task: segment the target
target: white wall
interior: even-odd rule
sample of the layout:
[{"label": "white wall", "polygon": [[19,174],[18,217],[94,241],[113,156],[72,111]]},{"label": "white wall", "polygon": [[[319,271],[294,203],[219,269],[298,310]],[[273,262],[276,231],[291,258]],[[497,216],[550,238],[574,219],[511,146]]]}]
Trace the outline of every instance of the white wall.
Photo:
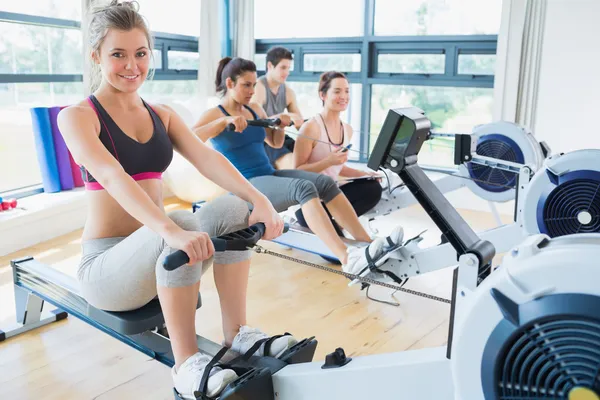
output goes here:
[{"label": "white wall", "polygon": [[598,121],[600,114],[600,78],[598,74],[600,70],[600,0],[547,0],[547,12],[544,30],[538,102],[534,131],[538,140],[545,140],[555,153],[587,148],[600,148],[600,131]]}]

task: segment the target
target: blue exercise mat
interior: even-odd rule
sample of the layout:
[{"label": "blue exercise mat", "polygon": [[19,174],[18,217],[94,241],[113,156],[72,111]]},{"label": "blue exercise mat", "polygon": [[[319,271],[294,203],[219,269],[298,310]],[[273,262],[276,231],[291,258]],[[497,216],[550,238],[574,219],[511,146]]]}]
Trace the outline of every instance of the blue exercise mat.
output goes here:
[{"label": "blue exercise mat", "polygon": [[38,162],[40,169],[44,191],[49,193],[60,192],[61,188],[59,172],[56,157],[49,113],[47,107],[37,107],[31,109],[32,123],[34,138]]}]

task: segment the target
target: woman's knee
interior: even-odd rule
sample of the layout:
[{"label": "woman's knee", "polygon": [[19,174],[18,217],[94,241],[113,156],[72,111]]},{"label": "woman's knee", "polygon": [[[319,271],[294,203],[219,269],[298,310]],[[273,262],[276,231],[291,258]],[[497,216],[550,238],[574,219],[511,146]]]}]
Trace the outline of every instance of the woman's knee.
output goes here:
[{"label": "woman's knee", "polygon": [[248,227],[248,218],[250,214],[249,204],[238,197],[227,194],[219,197],[205,204],[194,214],[194,218],[197,222],[203,232],[207,232],[212,236],[219,236]]},{"label": "woman's knee", "polygon": [[319,194],[315,184],[307,180],[302,179],[298,179],[296,185],[296,197],[298,204],[302,205],[311,200],[319,197]]},{"label": "woman's knee", "polygon": [[[157,285],[171,288],[180,287],[184,287],[196,284],[200,279],[203,273],[209,268],[212,263],[212,258],[204,261],[199,262],[192,266],[183,266],[173,271],[166,271],[163,266],[164,258],[169,254],[177,250],[169,247],[163,239],[163,247],[156,264],[156,273]],[[184,230],[189,231],[204,231],[200,223],[192,212],[187,210],[177,210],[167,213],[168,217],[178,226]]]},{"label": "woman's knee", "polygon": [[319,196],[324,203],[328,203],[341,193],[341,191],[336,182],[330,176],[321,174],[316,181],[316,187],[318,191]]},{"label": "woman's knee", "polygon": [[375,205],[381,200],[382,196],[382,188],[378,181],[370,181],[369,184],[368,189],[366,192],[366,196],[374,206]]}]

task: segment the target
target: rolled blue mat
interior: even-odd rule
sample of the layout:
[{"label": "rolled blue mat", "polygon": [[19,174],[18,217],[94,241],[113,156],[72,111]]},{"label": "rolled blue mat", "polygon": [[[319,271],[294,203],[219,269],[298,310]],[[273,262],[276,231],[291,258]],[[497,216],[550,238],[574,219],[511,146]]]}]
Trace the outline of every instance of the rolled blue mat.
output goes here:
[{"label": "rolled blue mat", "polygon": [[57,124],[57,116],[61,109],[60,107],[51,107],[49,110],[49,114],[51,126],[56,159],[58,169],[60,184],[62,190],[68,190],[73,189],[74,184],[69,154],[67,146]]},{"label": "rolled blue mat", "polygon": [[32,119],[32,124],[38,162],[40,169],[44,191],[49,193],[60,192],[61,188],[59,173],[56,158],[53,140],[52,130],[48,108],[44,107],[30,108]]}]

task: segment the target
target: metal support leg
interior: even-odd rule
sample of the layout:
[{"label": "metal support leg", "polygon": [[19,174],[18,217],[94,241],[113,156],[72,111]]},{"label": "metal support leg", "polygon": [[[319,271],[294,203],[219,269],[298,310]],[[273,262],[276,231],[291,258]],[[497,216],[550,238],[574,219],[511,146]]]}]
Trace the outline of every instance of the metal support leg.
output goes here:
[{"label": "metal support leg", "polygon": [[44,303],[44,300],[35,295],[31,292],[18,286],[14,286],[14,290],[16,311],[16,318],[17,324],[4,331],[0,330],[0,342],[11,337],[66,318],[68,313],[58,308],[50,311],[42,312]]}]

